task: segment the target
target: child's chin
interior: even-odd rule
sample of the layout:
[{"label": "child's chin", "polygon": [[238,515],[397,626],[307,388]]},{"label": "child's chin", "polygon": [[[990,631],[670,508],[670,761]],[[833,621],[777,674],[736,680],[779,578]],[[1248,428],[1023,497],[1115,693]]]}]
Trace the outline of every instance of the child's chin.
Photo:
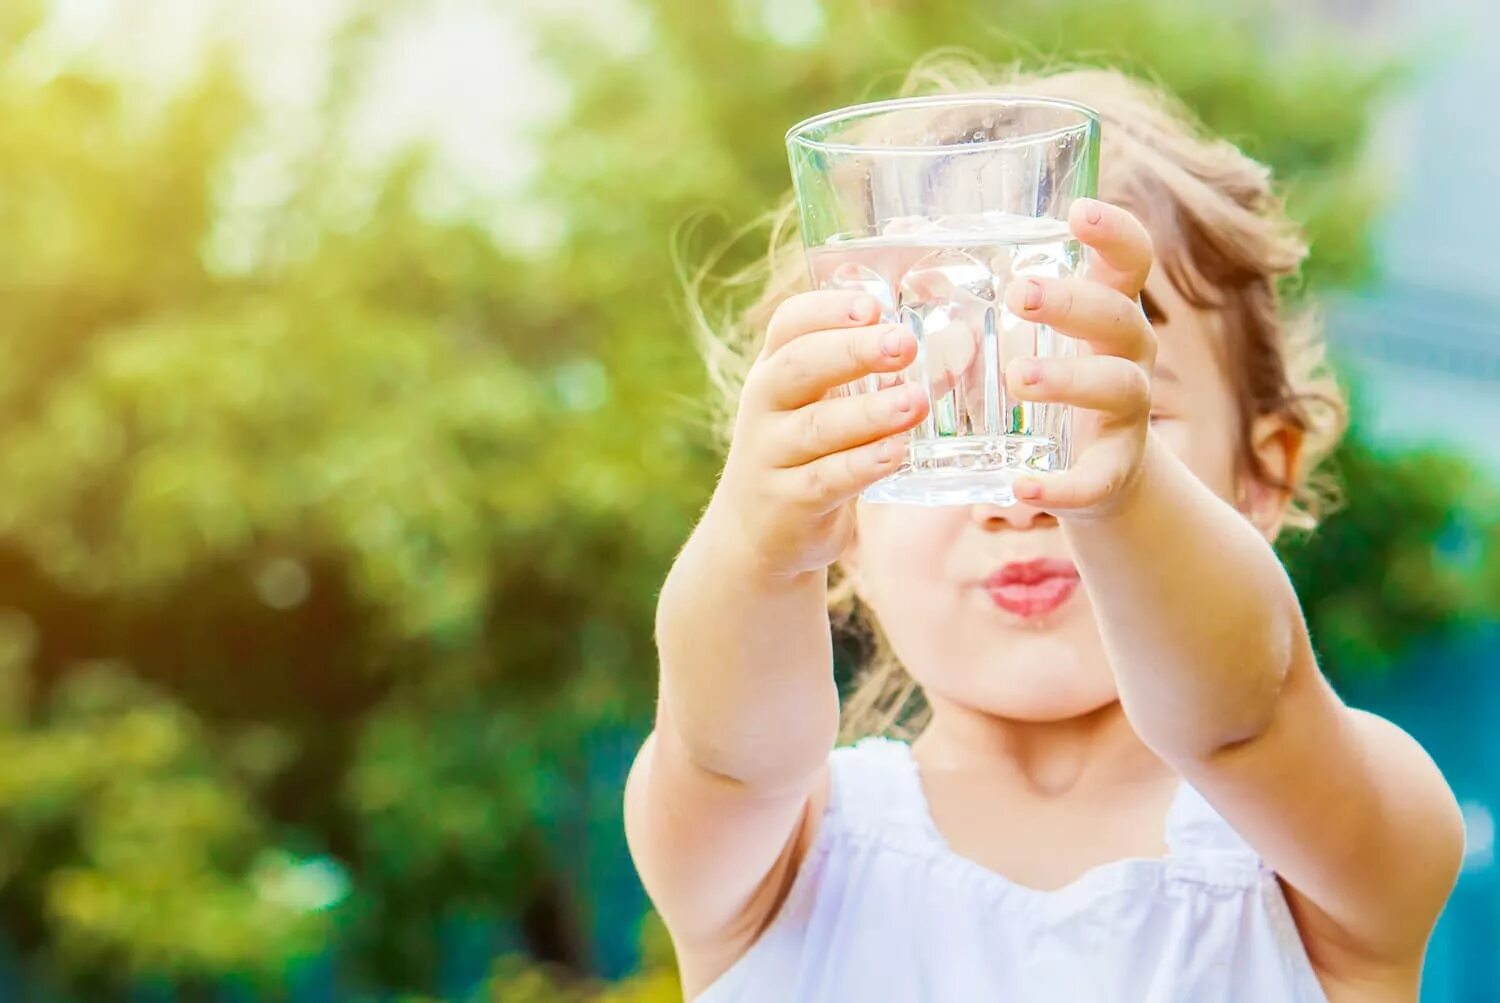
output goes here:
[{"label": "child's chin", "polygon": [[987,710],[995,716],[1010,720],[1040,723],[1068,721],[1083,717],[1115,702],[1118,698],[1118,694],[1111,689],[1107,691],[1034,694],[1024,697],[995,701]]},{"label": "child's chin", "polygon": [[965,685],[974,705],[993,715],[1013,720],[1040,722],[1069,720],[1088,714],[1116,701],[1118,694],[1113,677],[1103,661],[1085,662],[1078,659],[1076,648],[1047,652],[1040,650],[1043,646],[1020,646],[1008,652],[1002,663],[990,666]]}]

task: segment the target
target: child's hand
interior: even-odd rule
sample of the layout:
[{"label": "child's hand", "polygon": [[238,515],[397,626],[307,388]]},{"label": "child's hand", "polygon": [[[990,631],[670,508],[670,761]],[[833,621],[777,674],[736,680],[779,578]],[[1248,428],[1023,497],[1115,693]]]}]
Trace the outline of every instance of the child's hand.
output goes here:
[{"label": "child's hand", "polygon": [[897,470],[906,450],[903,433],[923,420],[929,407],[920,386],[897,385],[871,393],[830,396],[829,391],[871,373],[898,373],[915,359],[915,335],[900,325],[878,324],[879,304],[867,294],[827,290],[794,295],[780,306],[769,323],[764,348],[750,370],[744,386],[729,454],[709,511],[728,518],[731,532],[741,536],[763,571],[789,576],[828,567],[846,547],[854,528],[851,502],[865,487]]},{"label": "child's hand", "polygon": [[1085,342],[1091,351],[1074,358],[1019,358],[1006,368],[1007,387],[1012,395],[1023,400],[1062,402],[1097,412],[1097,433],[1066,473],[1017,479],[1016,496],[1034,506],[1073,516],[1102,514],[1117,506],[1136,481],[1145,454],[1150,414],[1150,377],[1156,354],[1156,337],[1137,300],[1153,260],[1151,240],[1142,224],[1124,209],[1094,200],[1080,200],[1071,208],[1070,225],[1075,236],[1094,251],[1087,278],[1029,278],[1012,282],[1006,291],[1007,306],[1019,317],[1044,324]]}]

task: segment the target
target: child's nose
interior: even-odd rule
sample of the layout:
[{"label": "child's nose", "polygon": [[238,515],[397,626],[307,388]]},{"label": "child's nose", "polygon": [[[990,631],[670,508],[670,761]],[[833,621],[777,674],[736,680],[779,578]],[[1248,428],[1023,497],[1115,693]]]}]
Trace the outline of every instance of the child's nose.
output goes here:
[{"label": "child's nose", "polygon": [[1043,510],[1024,503],[1017,503],[1009,506],[1001,506],[990,504],[977,504],[970,506],[970,514],[974,521],[986,530],[1043,528],[1057,525],[1056,517]]}]

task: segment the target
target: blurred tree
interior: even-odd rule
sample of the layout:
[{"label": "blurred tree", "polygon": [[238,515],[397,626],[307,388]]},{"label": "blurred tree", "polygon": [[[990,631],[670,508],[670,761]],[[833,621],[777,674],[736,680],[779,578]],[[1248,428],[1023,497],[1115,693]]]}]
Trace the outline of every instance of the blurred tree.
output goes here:
[{"label": "blurred tree", "polygon": [[[669,248],[684,218],[706,211],[697,249],[725,240],[785,193],[782,131],[805,113],[892,90],[918,53],[959,41],[991,58],[1091,58],[1150,72],[1280,170],[1314,236],[1318,284],[1362,277],[1373,185],[1356,165],[1366,119],[1389,74],[1355,68],[1332,46],[1297,52],[1258,3],[1224,11],[1168,0],[1130,2],[656,0],[529,13],[573,99],[541,139],[542,169],[522,200],[427,211],[440,172],[430,153],[412,149],[371,177],[343,147],[354,99],[369,86],[371,41],[404,4],[364,4],[335,39],[314,145],[279,167],[272,195],[245,203],[240,190],[276,140],[276,122],[249,97],[230,46],[164,103],[81,66],[37,75],[22,56],[46,12],[39,0],[9,0],[0,16],[0,322],[8,357],[0,380],[0,608],[33,639],[1,740],[28,770],[0,776],[0,925],[46,979],[104,987],[130,970],[159,977],[273,969],[305,950],[338,893],[305,891],[308,861],[330,854],[350,872],[349,899],[331,910],[355,982],[431,990],[439,963],[435,929],[453,914],[514,913],[530,954],[586,971],[592,903],[580,886],[594,822],[618,833],[618,789],[589,783],[591,735],[646,728],[655,696],[651,626],[656,586],[712,485],[715,461]],[[1331,670],[1346,673],[1479,609],[1467,582],[1489,564],[1453,551],[1450,513],[1472,511],[1469,476],[1449,461],[1381,456],[1355,444],[1345,454],[1352,507],[1297,559],[1315,630]],[[147,882],[171,881],[172,897],[146,921],[131,900]],[[132,767],[137,729],[165,747]],[[729,268],[760,252],[745,239],[724,260]],[[58,742],[76,759],[40,768]]]},{"label": "blurred tree", "polygon": [[490,978],[474,1003],[682,1003],[682,988],[670,940],[658,917],[650,912],[641,928],[641,971],[610,985],[600,985],[594,980],[578,978],[576,974],[536,965],[525,958],[513,955],[500,958]]},{"label": "blurred tree", "polygon": [[[343,915],[359,977],[420,987],[433,979],[438,921],[455,910],[520,911],[531,949],[575,964],[587,949],[551,834],[566,824],[578,784],[580,737],[600,726],[639,721],[648,702],[650,579],[688,513],[646,470],[696,496],[685,448],[637,440],[629,422],[599,422],[604,405],[630,415],[656,389],[644,381],[613,388],[598,362],[580,357],[544,367],[511,332],[547,330],[566,303],[544,293],[553,276],[495,245],[476,206],[473,219],[438,223],[419,211],[428,157],[416,150],[369,179],[340,145],[351,103],[363,85],[378,11],[354,20],[336,41],[322,144],[292,164],[282,194],[247,211],[235,203],[236,180],[275,139],[225,53],[163,104],[82,67],[36,76],[21,55],[44,20],[40,3],[7,8],[0,43],[0,215],[8,236],[0,250],[0,326],[10,362],[0,377],[0,602],[35,631],[33,713],[103,658],[172,695],[221,734],[255,733],[290,753],[258,797],[274,828],[236,826],[246,859],[277,861],[276,842],[344,858],[359,880]],[[218,909],[213,884],[188,880],[156,930],[135,921],[96,925],[90,952],[39,952],[34,963],[55,981],[124,979],[115,956],[139,957],[142,975],[218,970],[195,943]],[[56,944],[69,937],[68,911],[42,911],[36,895],[0,902],[0,921],[24,945]],[[245,923],[266,922],[259,960],[272,967],[289,959],[273,914],[245,908]],[[17,859],[26,887],[51,880],[45,860]],[[246,877],[203,843],[224,883]]]},{"label": "blurred tree", "polygon": [[1337,681],[1357,673],[1386,671],[1407,652],[1413,641],[1493,620],[1500,611],[1500,548],[1500,524],[1495,487],[1461,459],[1429,449],[1389,455],[1354,436],[1344,443],[1335,457],[1339,481],[1349,503],[1313,535],[1290,538],[1280,548],[1302,600],[1323,663]]},{"label": "blurred tree", "polygon": [[228,972],[278,980],[291,960],[317,950],[329,932],[320,912],[342,895],[341,875],[272,846],[252,794],[281,760],[274,737],[248,729],[229,742],[212,743],[189,711],[112,665],[78,665],[40,708],[31,702],[27,674],[34,637],[29,623],[13,613],[0,618],[0,897],[16,946],[56,963],[55,989],[81,985],[109,989],[104,972],[177,976],[189,983],[211,983]]}]

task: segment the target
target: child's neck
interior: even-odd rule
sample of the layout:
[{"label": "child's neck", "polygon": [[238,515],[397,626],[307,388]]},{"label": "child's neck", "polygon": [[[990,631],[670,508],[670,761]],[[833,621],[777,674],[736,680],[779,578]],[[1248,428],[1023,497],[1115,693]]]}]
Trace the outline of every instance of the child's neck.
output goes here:
[{"label": "child's neck", "polygon": [[913,742],[913,754],[928,772],[982,773],[1049,797],[1100,787],[1155,781],[1171,770],[1145,746],[1128,722],[1118,701],[1076,718],[1042,722],[999,718],[929,694],[933,713],[921,736]]}]

